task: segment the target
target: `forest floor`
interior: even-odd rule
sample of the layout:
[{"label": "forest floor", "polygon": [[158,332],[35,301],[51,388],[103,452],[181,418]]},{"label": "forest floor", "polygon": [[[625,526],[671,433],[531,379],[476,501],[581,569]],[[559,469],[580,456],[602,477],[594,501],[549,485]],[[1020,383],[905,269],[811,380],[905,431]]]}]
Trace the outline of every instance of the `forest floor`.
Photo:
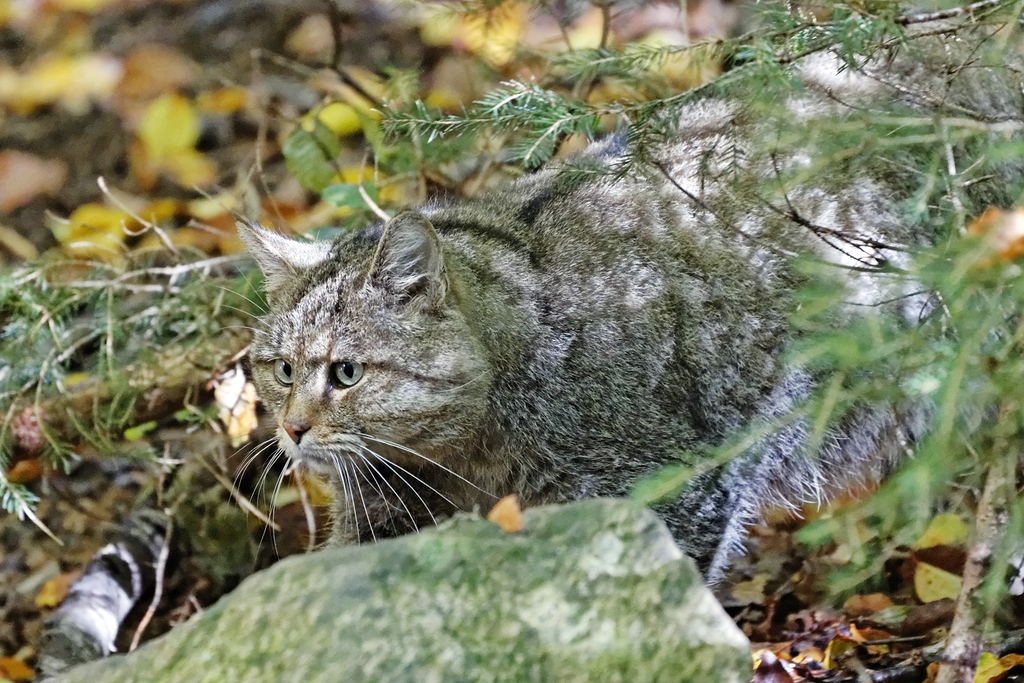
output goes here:
[{"label": "forest floor", "polygon": [[[117,261],[127,253],[167,243],[198,259],[240,253],[232,210],[259,206],[276,226],[302,232],[332,223],[338,212],[298,184],[280,153],[287,130],[327,99],[346,103],[332,123],[347,141],[339,155],[341,173],[361,177],[366,156],[360,89],[374,91],[374,75],[393,68],[420,74],[418,87],[428,101],[455,111],[512,73],[512,59],[495,48],[495,32],[532,47],[561,37],[557,21],[512,10],[486,25],[423,22],[385,2],[65,0],[34,3],[0,0],[0,267],[6,273],[26,261],[72,257]],[[117,452],[85,442],[74,444],[76,460],[67,472],[51,468],[29,448],[17,454],[6,475],[38,496],[38,525],[9,514],[0,518],[0,680],[30,680],[42,625],[92,555],[109,540],[133,509],[158,504],[172,487],[194,486],[196,501],[171,524],[188,548],[162,571],[163,597],[143,636],[150,639],[210,604],[250,572],[316,544],[324,535],[323,495],[314,483],[299,480],[260,453],[268,434],[256,429],[243,447],[232,446],[231,426],[216,418],[218,401],[211,383],[183,402],[199,418],[189,421],[162,414],[117,438]],[[758,648],[760,681],[853,680],[866,668],[894,670],[890,680],[922,680],[929,646],[939,641],[950,618],[969,527],[955,516],[939,516],[923,537],[909,540],[870,539],[880,556],[873,581],[835,590],[836,569],[855,562],[859,549],[832,541],[812,551],[793,536],[802,525],[789,518],[754,531],[750,553],[739,561],[719,593],[725,605]],[[619,41],[658,35],[679,38],[683,28],[676,8],[661,5],[646,12],[623,13],[612,27]],[[735,7],[708,0],[691,4],[687,20],[690,39],[732,31],[738,19]],[[497,173],[462,183],[399,183],[389,202],[413,204],[431,194],[470,195],[503,178]],[[591,6],[569,25],[569,37],[585,44],[601,34],[603,17]],[[142,616],[136,613],[121,635],[118,649],[127,649]],[[134,214],[159,227],[132,234],[124,228]],[[1014,660],[1003,660],[997,676],[1009,676]],[[835,524],[858,524],[857,519],[838,516]]]}]

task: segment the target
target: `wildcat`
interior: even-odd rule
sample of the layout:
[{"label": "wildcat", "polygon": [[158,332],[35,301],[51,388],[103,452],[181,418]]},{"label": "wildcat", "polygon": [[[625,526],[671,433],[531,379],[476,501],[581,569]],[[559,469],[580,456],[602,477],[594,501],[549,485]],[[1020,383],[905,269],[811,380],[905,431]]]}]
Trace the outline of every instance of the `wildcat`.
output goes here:
[{"label": "wildcat", "polygon": [[[795,264],[800,256],[832,264],[850,305],[834,312],[838,325],[871,306],[910,324],[932,308],[929,297],[892,273],[909,259],[907,250],[938,240],[936,220],[911,219],[905,203],[923,182],[903,152],[818,169],[815,139],[866,111],[971,117],[979,122],[1021,120],[1020,78],[997,66],[955,70],[963,52],[941,37],[919,40],[923,56],[903,45],[848,66],[824,51],[793,64],[794,83],[772,116],[752,109],[742,90],[710,93],[683,106],[671,136],[620,174],[613,172],[628,152],[620,135],[593,144],[584,152],[474,200],[432,204],[325,243],[289,239],[250,222],[238,225],[241,237],[263,272],[269,308],[250,348],[251,372],[259,394],[275,420],[280,447],[288,457],[331,478],[337,490],[333,542],[358,542],[409,532],[457,510],[487,509],[501,496],[515,492],[526,506],[593,496],[626,496],[636,479],[676,462],[700,472],[678,498],[658,508],[686,552],[715,581],[764,507],[824,499],[856,482],[882,477],[928,428],[927,405],[864,405],[848,413],[812,446],[807,418],[785,419],[829,377],[784,362],[785,351],[796,337],[789,320],[803,278]],[[1020,169],[1007,164],[996,177],[969,186],[971,205],[1009,204],[1019,187]],[[764,433],[738,457],[716,468],[705,465],[706,449],[758,424]],[[973,163],[967,147],[955,147],[960,168]]]}]

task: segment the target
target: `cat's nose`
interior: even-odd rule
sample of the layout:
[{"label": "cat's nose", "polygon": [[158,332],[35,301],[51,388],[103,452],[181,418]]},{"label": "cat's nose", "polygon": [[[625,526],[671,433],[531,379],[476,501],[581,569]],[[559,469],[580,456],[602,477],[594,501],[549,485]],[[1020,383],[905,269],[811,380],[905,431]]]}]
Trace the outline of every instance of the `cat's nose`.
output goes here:
[{"label": "cat's nose", "polygon": [[283,424],[283,428],[295,444],[299,444],[303,435],[309,431],[309,425],[303,421],[291,421]]}]

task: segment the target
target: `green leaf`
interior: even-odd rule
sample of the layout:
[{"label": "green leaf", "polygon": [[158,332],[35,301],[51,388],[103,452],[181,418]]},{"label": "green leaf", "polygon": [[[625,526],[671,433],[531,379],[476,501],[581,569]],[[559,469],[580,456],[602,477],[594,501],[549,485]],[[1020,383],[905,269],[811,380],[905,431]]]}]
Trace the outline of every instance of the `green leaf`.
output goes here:
[{"label": "green leaf", "polygon": [[[359,185],[352,183],[337,183],[324,188],[321,195],[323,200],[335,206],[356,209],[366,209],[370,208],[359,191]],[[368,182],[362,184],[363,189],[373,202],[378,202],[378,192],[375,184]]]},{"label": "green leaf", "polygon": [[694,474],[692,468],[679,465],[671,465],[663,468],[657,472],[639,481],[634,485],[630,498],[644,505],[649,505],[678,494]]},{"label": "green leaf", "polygon": [[156,421],[148,421],[130,428],[129,428],[124,431],[124,438],[128,441],[132,442],[137,441],[144,437],[149,432],[153,430],[157,427]]},{"label": "green leaf", "polygon": [[339,138],[329,129],[318,121],[314,121],[312,130],[307,130],[302,126],[296,127],[284,142],[282,150],[288,169],[304,187],[317,192],[321,191],[331,183],[337,172],[335,160],[340,153],[341,145]]}]

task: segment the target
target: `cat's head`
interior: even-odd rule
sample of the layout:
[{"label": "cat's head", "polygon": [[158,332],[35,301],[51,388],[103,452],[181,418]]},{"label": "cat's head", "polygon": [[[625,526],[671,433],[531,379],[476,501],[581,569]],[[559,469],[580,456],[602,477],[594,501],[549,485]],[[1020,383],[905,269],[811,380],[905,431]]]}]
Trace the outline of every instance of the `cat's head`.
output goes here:
[{"label": "cat's head", "polygon": [[275,418],[279,442],[287,455],[320,472],[339,471],[335,458],[365,459],[381,470],[388,467],[381,457],[398,466],[419,469],[429,459],[452,468],[452,455],[460,452],[480,429],[490,382],[490,372],[482,352],[465,319],[456,288],[450,286],[440,239],[427,218],[410,211],[387,222],[381,231],[353,235],[332,243],[300,241],[287,238],[254,224],[239,224],[240,236],[264,274],[269,310],[260,322],[250,352],[252,378],[263,401]]}]

